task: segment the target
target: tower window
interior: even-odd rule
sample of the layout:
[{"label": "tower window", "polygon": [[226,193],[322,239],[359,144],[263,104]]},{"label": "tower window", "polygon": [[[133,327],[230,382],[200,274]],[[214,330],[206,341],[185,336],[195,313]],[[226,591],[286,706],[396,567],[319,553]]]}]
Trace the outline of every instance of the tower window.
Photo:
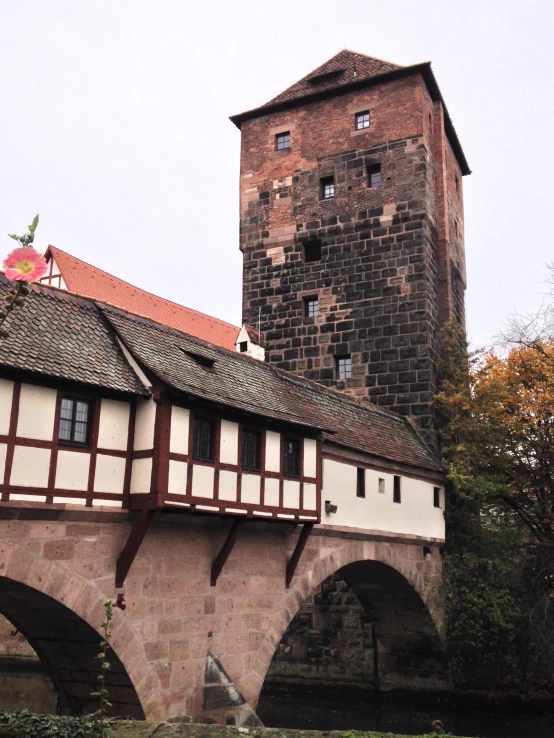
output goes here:
[{"label": "tower window", "polygon": [[455,175],[455,184],[456,190],[459,194],[459,179],[457,175]]},{"label": "tower window", "polygon": [[381,185],[381,168],[380,164],[376,164],[368,167],[367,171],[368,173],[368,187],[373,188]]},{"label": "tower window", "polygon": [[357,468],[357,477],[356,496],[360,498],[365,498],[365,470],[362,468]]},{"label": "tower window", "polygon": [[393,502],[397,503],[401,503],[401,477],[395,475],[394,477],[393,498]]},{"label": "tower window", "polygon": [[315,318],[319,316],[318,297],[316,296],[312,296],[304,298],[304,313],[305,317]]},{"label": "tower window", "polygon": [[245,429],[243,429],[242,436],[242,468],[246,469],[259,470],[260,468],[260,460],[261,434],[256,431]]},{"label": "tower window", "polygon": [[91,402],[74,398],[67,397],[63,397],[61,402],[60,421],[58,440],[63,443],[79,445],[85,446],[89,444],[92,414],[91,409]]},{"label": "tower window", "polygon": [[337,379],[346,379],[351,378],[351,356],[343,356],[341,357],[336,357],[336,369]]},{"label": "tower window", "polygon": [[292,476],[299,476],[299,470],[300,444],[297,439],[285,438],[284,441],[284,447],[283,470],[285,475]]},{"label": "tower window", "polygon": [[335,197],[335,190],[334,177],[330,176],[321,179],[321,195],[322,199],[329,199]]},{"label": "tower window", "polygon": [[276,135],[276,150],[281,150],[290,148],[290,131],[280,133]]},{"label": "tower window", "polygon": [[193,457],[200,460],[213,461],[214,441],[214,423],[210,420],[203,418],[196,417],[194,420],[193,449]]},{"label": "tower window", "polygon": [[320,261],[322,257],[321,248],[321,241],[311,241],[304,244],[304,259],[305,263]]},{"label": "tower window", "polygon": [[369,119],[369,110],[367,110],[359,113],[356,113],[355,117],[356,129],[361,130],[369,127],[370,120]]},{"label": "tower window", "polygon": [[439,508],[441,507],[440,502],[440,487],[434,487],[433,492],[433,500],[434,506],[435,508]]}]

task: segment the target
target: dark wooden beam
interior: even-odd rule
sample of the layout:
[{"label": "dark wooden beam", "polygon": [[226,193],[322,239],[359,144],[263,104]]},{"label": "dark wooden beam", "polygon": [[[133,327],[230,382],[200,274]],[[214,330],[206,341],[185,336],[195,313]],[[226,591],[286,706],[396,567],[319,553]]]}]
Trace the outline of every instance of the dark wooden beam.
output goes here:
[{"label": "dark wooden beam", "polygon": [[155,510],[147,509],[143,509],[136,520],[123,549],[117,561],[116,569],[115,588],[121,588],[138,551],[155,513]]},{"label": "dark wooden beam", "polygon": [[286,588],[289,589],[300,559],[309,537],[315,524],[311,522],[304,523],[304,524],[293,553],[286,567]]},{"label": "dark wooden beam", "polygon": [[211,574],[210,585],[215,586],[218,578],[238,538],[240,532],[247,518],[235,518],[227,537],[222,547],[212,565]]}]

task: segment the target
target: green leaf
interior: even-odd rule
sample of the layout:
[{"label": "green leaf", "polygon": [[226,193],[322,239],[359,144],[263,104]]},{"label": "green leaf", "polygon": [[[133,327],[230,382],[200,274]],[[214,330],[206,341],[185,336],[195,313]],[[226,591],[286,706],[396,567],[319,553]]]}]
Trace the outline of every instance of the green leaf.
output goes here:
[{"label": "green leaf", "polygon": [[39,221],[39,214],[37,214],[34,218],[32,222],[29,226],[29,231],[31,235],[33,235],[38,225]]},{"label": "green leaf", "polygon": [[14,234],[8,234],[10,238],[17,241],[19,240],[19,236],[18,236]]}]

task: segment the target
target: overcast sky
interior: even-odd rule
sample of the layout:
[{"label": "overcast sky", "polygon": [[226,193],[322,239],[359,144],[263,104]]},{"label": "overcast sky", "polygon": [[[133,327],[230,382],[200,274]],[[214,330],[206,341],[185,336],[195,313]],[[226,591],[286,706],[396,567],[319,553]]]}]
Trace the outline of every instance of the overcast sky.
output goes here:
[{"label": "overcast sky", "polygon": [[[545,276],[545,262],[552,259],[554,131],[554,2],[547,0],[239,0],[0,0],[0,164],[1,170],[0,233],[22,232],[36,211],[41,216],[36,248],[44,249],[50,243],[154,293],[237,324],[241,316],[241,257],[238,246],[239,133],[227,117],[262,104],[345,47],[404,65],[430,60],[473,173],[464,179],[466,238],[468,272],[467,315],[469,336],[476,345],[488,342],[511,311],[528,311],[537,305]],[[7,253],[12,243],[6,238],[1,252]]]}]

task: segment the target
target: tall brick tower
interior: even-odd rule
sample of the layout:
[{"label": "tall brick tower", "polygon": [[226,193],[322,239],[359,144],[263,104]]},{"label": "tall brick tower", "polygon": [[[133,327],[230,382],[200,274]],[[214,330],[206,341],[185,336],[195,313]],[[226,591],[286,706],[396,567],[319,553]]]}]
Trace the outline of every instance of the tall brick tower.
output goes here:
[{"label": "tall brick tower", "polygon": [[414,418],[427,440],[435,445],[437,424],[431,402],[436,389],[441,325],[452,315],[463,324],[465,279],[462,177],[470,171],[429,63],[404,67],[344,50],[266,104],[231,118],[241,131],[241,216],[240,247],[243,254],[243,321],[260,327],[267,345],[270,363]]}]

